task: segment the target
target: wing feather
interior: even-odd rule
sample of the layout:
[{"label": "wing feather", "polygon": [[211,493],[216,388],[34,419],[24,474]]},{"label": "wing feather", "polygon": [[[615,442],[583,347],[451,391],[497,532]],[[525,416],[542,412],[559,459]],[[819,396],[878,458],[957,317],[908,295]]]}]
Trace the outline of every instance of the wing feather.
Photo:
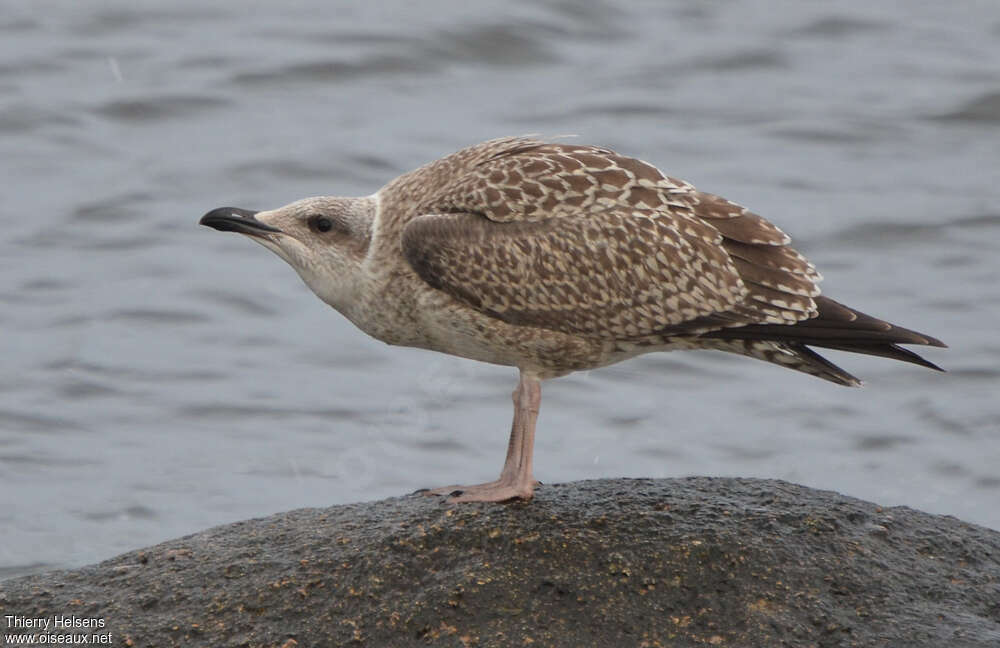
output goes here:
[{"label": "wing feather", "polygon": [[557,144],[530,143],[485,160],[427,199],[402,232],[402,251],[413,269],[425,282],[476,309],[510,323],[612,339],[636,338],[659,334],[691,334],[748,324],[788,324],[815,316],[818,274],[805,258],[788,246],[789,238],[773,224],[728,200],[698,191],[686,183],[666,176],[650,164],[603,149]]},{"label": "wing feather", "polygon": [[743,298],[744,287],[731,260],[719,246],[705,240],[716,235],[708,226],[692,221],[682,229],[659,222],[656,213],[608,212],[600,218],[570,217],[533,222],[497,223],[475,214],[441,214],[420,216],[409,223],[403,232],[402,249],[410,265],[427,283],[492,316],[513,324],[534,326],[604,338],[621,339],[646,336],[697,318],[728,310]]}]

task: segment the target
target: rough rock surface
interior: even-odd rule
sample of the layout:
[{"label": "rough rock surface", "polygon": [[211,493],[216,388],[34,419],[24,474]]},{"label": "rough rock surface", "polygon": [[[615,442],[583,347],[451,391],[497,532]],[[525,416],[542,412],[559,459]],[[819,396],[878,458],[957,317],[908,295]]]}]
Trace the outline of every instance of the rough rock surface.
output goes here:
[{"label": "rough rock surface", "polygon": [[926,647],[1000,646],[1000,532],[905,508],[891,508],[783,482],[745,479],[690,478],[665,480],[606,480],[542,486],[531,503],[447,505],[440,499],[414,495],[375,502],[296,511],[215,528],[79,569],[28,576],[0,583],[0,626],[6,615],[48,619],[58,615],[104,619],[115,645],[245,647],[366,646],[889,646]]}]

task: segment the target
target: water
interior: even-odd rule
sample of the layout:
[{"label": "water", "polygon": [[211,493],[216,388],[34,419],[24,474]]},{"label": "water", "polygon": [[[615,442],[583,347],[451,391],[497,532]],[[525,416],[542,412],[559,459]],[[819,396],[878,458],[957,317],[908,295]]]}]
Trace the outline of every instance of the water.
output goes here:
[{"label": "water", "polygon": [[206,527],[294,508],[380,498],[430,486],[493,478],[505,449],[515,371],[374,342],[315,299],[282,261],[248,241],[196,226],[201,213],[224,204],[267,209],[310,194],[367,194],[400,173],[473,142],[509,133],[567,134],[652,161],[665,171],[749,206],[781,226],[824,272],[826,293],[855,307],[943,338],[952,348],[926,354],[951,370],[945,375],[877,359],[829,355],[869,383],[865,390],[846,389],[750,360],[708,353],[655,355],[545,384],[535,472],[545,482],[616,476],[738,475],[783,478],[892,505],[903,504],[1000,528],[1000,341],[1000,182],[1000,16],[993,2],[948,4],[899,0],[870,7],[791,2],[759,3],[371,3],[335,9],[319,2],[206,8],[200,3],[86,3],[5,4],[0,17],[0,331],[0,575],[83,564]]}]

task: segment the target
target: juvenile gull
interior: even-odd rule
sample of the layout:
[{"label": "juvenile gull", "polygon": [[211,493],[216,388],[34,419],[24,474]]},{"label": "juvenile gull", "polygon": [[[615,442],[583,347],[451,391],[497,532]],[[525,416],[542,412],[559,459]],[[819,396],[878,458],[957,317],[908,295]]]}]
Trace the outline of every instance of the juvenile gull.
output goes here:
[{"label": "juvenile gull", "polygon": [[367,198],[312,197],[263,213],[228,207],[211,210],[199,222],[219,230],[244,233],[292,265],[313,292],[368,334],[389,344],[423,348],[520,369],[514,397],[514,416],[506,459],[499,480],[472,486],[449,486],[428,491],[458,501],[496,501],[533,496],[532,456],[541,380],[615,363],[646,352],[708,348],[747,355],[847,386],[861,385],[857,379],[808,348],[815,346],[886,357],[940,369],[898,343],[945,346],[937,339],[875,319],[819,294],[820,275],[776,226],[736,204],[665,175],[650,164],[606,149],[514,137],[492,140],[462,150],[403,175]]}]

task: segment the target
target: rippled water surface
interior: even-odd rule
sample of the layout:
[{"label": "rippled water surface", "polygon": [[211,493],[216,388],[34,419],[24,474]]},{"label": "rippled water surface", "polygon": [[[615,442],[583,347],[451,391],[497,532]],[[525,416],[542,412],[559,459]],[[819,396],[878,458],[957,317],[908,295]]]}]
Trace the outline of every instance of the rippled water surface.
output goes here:
[{"label": "rippled water surface", "polygon": [[201,213],[224,204],[266,209],[312,194],[366,195],[405,170],[469,144],[508,133],[567,134],[649,160],[674,175],[749,206],[788,231],[826,276],[825,293],[858,308],[942,338],[952,347],[926,353],[951,371],[941,374],[898,363],[831,353],[831,358],[867,380],[866,389],[847,389],[746,359],[708,353],[660,354],[546,383],[536,451],[536,475],[545,482],[616,476],[740,475],[783,478],[892,505],[903,504],[1000,528],[1000,181],[1000,16],[994,4],[898,1],[873,6],[802,3],[686,2],[357,3],[342,9],[320,1],[219,7],[190,2],[23,3],[0,13],[0,346],[0,575],[83,563],[225,522],[296,508],[386,497],[427,486],[493,478],[503,460],[515,371],[420,351],[387,347],[363,335],[311,295],[289,267],[258,245],[197,226]]}]

